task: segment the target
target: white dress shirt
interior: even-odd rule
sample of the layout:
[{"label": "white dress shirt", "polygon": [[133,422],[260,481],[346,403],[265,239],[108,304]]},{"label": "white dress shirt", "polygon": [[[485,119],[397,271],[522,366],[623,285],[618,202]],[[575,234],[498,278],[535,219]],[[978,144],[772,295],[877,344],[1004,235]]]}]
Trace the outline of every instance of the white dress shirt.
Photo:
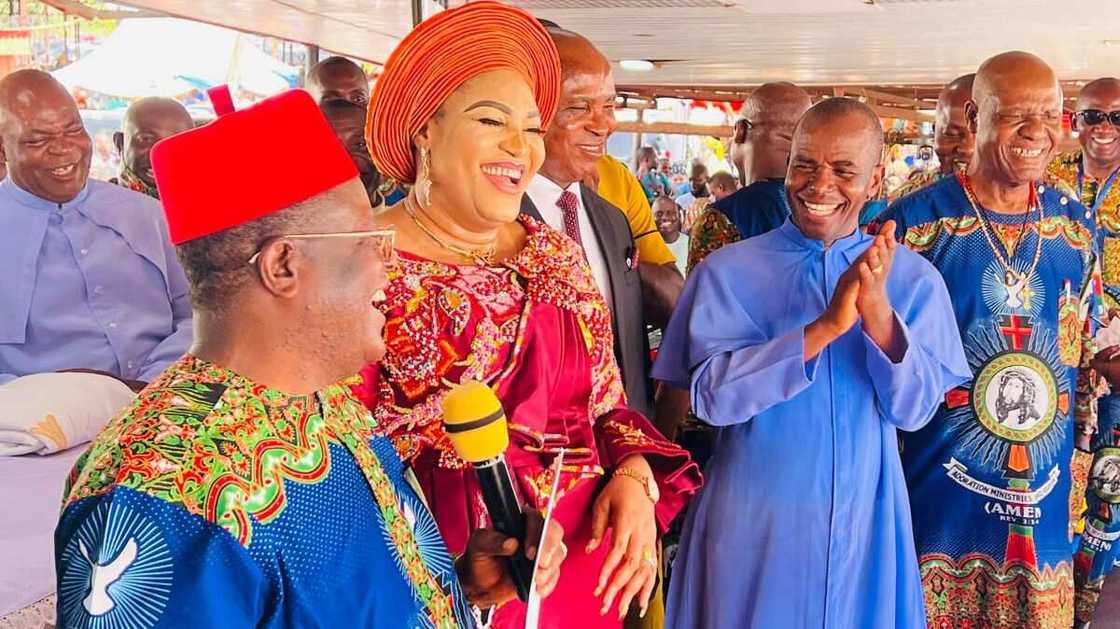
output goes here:
[{"label": "white dress shirt", "polygon": [[[568,187],[576,196],[580,235],[585,253],[595,280],[608,305],[611,306],[612,293],[608,268],[592,223],[583,202],[581,184],[577,182]],[[557,203],[564,189],[539,173],[529,183],[526,192],[546,224],[562,233],[566,233],[563,218],[563,211]]]}]

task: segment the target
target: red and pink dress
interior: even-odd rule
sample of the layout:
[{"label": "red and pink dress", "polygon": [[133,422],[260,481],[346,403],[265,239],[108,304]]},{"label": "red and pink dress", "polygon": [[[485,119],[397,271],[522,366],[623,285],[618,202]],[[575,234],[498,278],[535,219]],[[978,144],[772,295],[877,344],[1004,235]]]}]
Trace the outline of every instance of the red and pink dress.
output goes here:
[{"label": "red and pink dress", "polygon": [[[632,453],[646,456],[662,494],[655,511],[662,532],[701,484],[700,472],[684,450],[663,438],[644,416],[627,408],[613,346],[610,312],[596,286],[582,251],[570,239],[524,215],[519,219],[529,235],[520,254],[496,266],[459,266],[436,262],[403,252],[392,270],[383,309],[388,353],[379,365],[368,365],[360,395],[371,408],[381,429],[390,437],[402,459],[412,467],[451,552],[463,553],[470,531],[490,523],[473,470],[457,456],[441,425],[441,400],[454,385],[473,379],[492,385],[501,400],[509,423],[510,445],[505,455],[525,505],[544,510],[553,484],[551,466],[559,449],[566,449],[555,516],[564,528],[568,553],[556,591],[542,604],[541,627],[557,628],[578,622],[582,629],[620,626],[612,615],[600,616],[601,600],[593,595],[610,540],[589,556],[584,550],[590,537],[592,502],[614,466]],[[494,627],[523,627],[525,606],[515,601],[499,609]]]}]

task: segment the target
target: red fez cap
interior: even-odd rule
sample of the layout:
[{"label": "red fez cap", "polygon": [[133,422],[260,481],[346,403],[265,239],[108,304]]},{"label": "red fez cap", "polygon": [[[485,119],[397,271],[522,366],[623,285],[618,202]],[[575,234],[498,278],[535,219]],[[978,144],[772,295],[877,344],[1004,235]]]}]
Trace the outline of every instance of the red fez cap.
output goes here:
[{"label": "red fez cap", "polygon": [[507,69],[521,74],[533,90],[544,127],[548,126],[555,113],[559,99],[561,72],[559,54],[547,30],[531,15],[523,10],[486,0],[438,13],[420,24],[405,37],[389,57],[371,95],[365,136],[373,159],[381,172],[400,182],[415,182],[415,169],[412,139],[449,96],[463,83],[485,72]]},{"label": "red fez cap", "polygon": [[358,176],[356,167],[311,96],[302,90],[294,90],[272,97],[239,112],[230,107],[217,107],[220,118],[204,126],[172,136],[157,143],[151,151],[151,163],[168,223],[171,241],[176,245],[253,221],[315,196]]}]

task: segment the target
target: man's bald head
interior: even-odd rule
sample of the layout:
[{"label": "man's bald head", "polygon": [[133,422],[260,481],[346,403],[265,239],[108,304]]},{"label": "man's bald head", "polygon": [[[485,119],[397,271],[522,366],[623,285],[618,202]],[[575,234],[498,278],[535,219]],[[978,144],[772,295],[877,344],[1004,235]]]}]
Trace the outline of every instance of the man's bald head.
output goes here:
[{"label": "man's bald head", "polygon": [[732,160],[740,170],[740,177],[745,185],[764,179],[775,179],[783,177],[787,166],[793,129],[800,118],[812,104],[809,95],[802,89],[789,82],[766,83],[753,90],[743,105],[741,116],[745,122],[731,147]]},{"label": "man's bald head", "polygon": [[875,112],[865,104],[855,99],[843,97],[824,99],[812,107],[807,111],[796,126],[794,135],[813,133],[824,127],[846,128],[849,133],[857,132],[863,136],[862,142],[873,163],[881,161],[884,145],[884,136],[881,120]]},{"label": "man's bald head", "polygon": [[944,86],[938,96],[934,134],[934,148],[938,156],[941,173],[949,173],[966,168],[974,151],[975,145],[975,137],[969,128],[966,112],[968,102],[971,100],[975,74],[971,73],[956,78]]},{"label": "man's bald head", "polygon": [[951,109],[957,107],[963,108],[966,103],[971,99],[972,95],[973,86],[976,75],[975,73],[970,73],[956,78],[945,85],[938,95],[937,107],[938,111]]},{"label": "man's bald head", "polygon": [[1095,80],[1085,85],[1079,94],[1074,124],[1078,134],[1078,140],[1082,148],[1087,175],[1099,179],[1105,179],[1120,167],[1120,129],[1112,121],[1109,114],[1120,110],[1120,80],[1110,77]]},{"label": "man's bald head", "polygon": [[368,102],[370,91],[368,79],[360,66],[345,57],[333,56],[316,63],[307,74],[306,88],[312,95],[316,102],[320,103],[330,100],[347,100],[364,107]]},{"label": "man's bald head", "polygon": [[997,55],[983,62],[974,77],[972,100],[981,106],[988,99],[999,98],[1013,86],[1019,86],[1044,92],[1052,100],[1061,103],[1061,89],[1057,76],[1052,69],[1045,61],[1033,54],[1021,51],[1012,51]]},{"label": "man's bald head", "polygon": [[3,145],[2,150],[12,182],[35,196],[56,203],[65,203],[75,198],[87,183],[92,153],[92,142],[84,127],[74,100],[63,86],[47,73],[36,70],[22,70],[9,74],[0,81],[0,139]]},{"label": "man's bald head", "polygon": [[1060,139],[1063,110],[1061,89],[1056,74],[1042,59],[1030,53],[1015,51],[997,55],[984,62],[978,70],[974,81],[972,98],[966,109],[970,127],[976,135],[976,157],[970,167],[969,174],[978,176],[1001,188],[1021,188],[1041,179]]},{"label": "man's bald head", "polygon": [[610,62],[602,52],[589,40],[581,35],[558,27],[547,29],[557,48],[560,58],[563,77],[580,73],[611,74]]},{"label": "man's bald head", "polygon": [[614,116],[616,91],[609,61],[589,40],[573,32],[552,27],[547,29],[558,50],[562,68],[562,77],[559,103],[557,113],[545,136],[546,155],[539,174],[564,187],[593,175],[598,161],[605,153],[606,141],[617,125]]},{"label": "man's bald head", "polygon": [[777,114],[798,118],[812,106],[811,99],[806,91],[790,82],[772,82],[760,86],[752,91],[744,103],[741,115],[749,121],[754,121],[757,117]]},{"label": "man's bald head", "polygon": [[114,142],[121,156],[122,168],[126,168],[137,177],[150,186],[156,186],[150,163],[150,152],[155,143],[163,139],[193,128],[193,121],[186,109],[181,103],[172,99],[159,97],[147,97],[132,103],[128,109],[122,122],[122,131],[114,134]]},{"label": "man's bald head", "polygon": [[[1093,101],[1103,98],[1110,100],[1116,100],[1120,95],[1120,79],[1109,77],[1094,80],[1086,84],[1079,93],[1077,105],[1078,110],[1086,109],[1091,107]],[[1106,109],[1104,110],[1106,113],[1110,110]]]},{"label": "man's bald head", "polygon": [[792,220],[807,237],[829,244],[856,231],[859,215],[866,202],[877,197],[880,192],[884,170],[882,165],[883,133],[880,118],[866,105],[851,98],[830,98],[816,104],[804,115],[795,130],[789,168],[786,178],[787,197],[790,203]]},{"label": "man's bald head", "polygon": [[709,181],[709,185],[712,201],[717,201],[729,196],[737,190],[738,186],[738,181],[730,172],[722,170],[713,173]]}]

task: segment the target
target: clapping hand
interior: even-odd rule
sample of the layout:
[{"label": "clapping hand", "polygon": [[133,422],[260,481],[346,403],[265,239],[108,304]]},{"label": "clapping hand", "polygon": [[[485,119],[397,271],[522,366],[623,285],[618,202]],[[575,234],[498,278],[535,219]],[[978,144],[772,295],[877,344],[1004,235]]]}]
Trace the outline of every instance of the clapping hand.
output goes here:
[{"label": "clapping hand", "polygon": [[859,277],[859,290],[856,306],[866,328],[870,324],[880,324],[894,316],[886,290],[887,279],[891,270],[897,244],[894,238],[895,221],[888,221],[874,240],[872,244],[853,265]]},{"label": "clapping hand", "polygon": [[905,350],[903,334],[896,321],[886,288],[889,275],[893,265],[894,256],[898,245],[894,237],[896,224],[893,220],[889,220],[883,226],[871,245],[852,266],[859,275],[859,288],[856,304],[865,332],[894,363],[900,361]]},{"label": "clapping hand", "polygon": [[887,221],[868,249],[841,275],[826,311],[806,329],[804,358],[808,360],[820,353],[824,347],[847,332],[861,319],[865,333],[894,361],[900,361],[905,350],[902,332],[895,322],[894,314],[886,290],[886,283],[892,267],[897,244],[894,239],[895,221]]}]

